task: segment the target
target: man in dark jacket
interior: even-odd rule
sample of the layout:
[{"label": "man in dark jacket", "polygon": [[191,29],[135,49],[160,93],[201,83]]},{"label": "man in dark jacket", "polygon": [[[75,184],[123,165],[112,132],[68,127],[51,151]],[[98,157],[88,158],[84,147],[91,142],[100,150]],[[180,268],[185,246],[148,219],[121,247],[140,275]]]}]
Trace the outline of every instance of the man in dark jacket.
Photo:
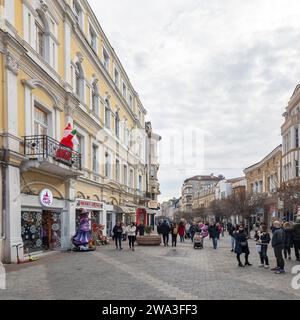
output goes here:
[{"label": "man in dark jacket", "polygon": [[169,225],[168,225],[166,220],[163,220],[165,221],[161,224],[160,229],[160,231],[163,236],[163,240],[164,246],[169,246],[168,241],[169,241],[169,237],[170,229]]},{"label": "man in dark jacket", "polygon": [[292,235],[294,248],[295,252],[296,260],[299,261],[300,261],[300,252],[299,254],[300,248],[300,219],[298,218],[294,226]]},{"label": "man in dark jacket", "polygon": [[214,249],[217,249],[217,244],[219,236],[219,230],[217,225],[215,224],[217,223],[212,223],[208,228],[209,237],[212,239]]},{"label": "man in dark jacket", "polygon": [[113,229],[113,236],[115,240],[116,250],[118,250],[118,243],[119,245],[119,250],[122,250],[122,236],[123,230],[122,226],[120,222],[117,222]]},{"label": "man in dark jacket", "polygon": [[285,240],[285,234],[281,224],[278,220],[273,223],[274,229],[274,231],[272,239],[272,245],[277,262],[277,267],[273,269],[277,275],[278,274],[285,273],[284,267],[285,265],[282,252],[283,252]]}]

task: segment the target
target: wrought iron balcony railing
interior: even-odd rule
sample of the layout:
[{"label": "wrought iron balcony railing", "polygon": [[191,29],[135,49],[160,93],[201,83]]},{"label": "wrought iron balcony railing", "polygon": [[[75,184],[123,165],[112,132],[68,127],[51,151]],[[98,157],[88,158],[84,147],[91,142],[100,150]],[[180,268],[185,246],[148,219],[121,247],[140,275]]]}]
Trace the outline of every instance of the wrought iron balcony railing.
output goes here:
[{"label": "wrought iron balcony railing", "polygon": [[75,169],[81,170],[81,154],[69,148],[62,145],[57,141],[48,136],[44,135],[38,135],[34,136],[28,136],[24,137],[24,154],[32,159],[37,159],[39,156],[46,159],[51,158],[57,162],[64,164]]}]

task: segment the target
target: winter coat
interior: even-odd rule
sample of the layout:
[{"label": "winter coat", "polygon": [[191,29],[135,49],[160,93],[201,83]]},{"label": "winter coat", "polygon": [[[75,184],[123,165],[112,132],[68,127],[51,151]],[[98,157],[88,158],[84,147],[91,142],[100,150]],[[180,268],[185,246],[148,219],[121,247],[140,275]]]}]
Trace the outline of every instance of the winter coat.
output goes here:
[{"label": "winter coat", "polygon": [[195,225],[191,225],[189,229],[189,233],[191,234],[195,234],[196,230],[196,229]]},{"label": "winter coat", "polygon": [[181,224],[180,226],[179,224],[178,233],[181,238],[182,237],[185,235],[185,226]]},{"label": "winter coat", "polygon": [[123,230],[122,226],[119,226],[115,225],[113,229],[113,234],[115,238],[121,238],[122,236]]},{"label": "winter coat", "polygon": [[170,229],[169,225],[165,222],[163,222],[160,227],[160,233],[164,235],[165,234],[169,234],[170,230]]},{"label": "winter coat", "polygon": [[219,236],[219,230],[217,226],[215,225],[211,226],[209,226],[208,229],[209,237],[212,238],[218,238]]},{"label": "winter coat", "polygon": [[136,226],[129,226],[127,229],[127,235],[130,236],[136,236]]},{"label": "winter coat", "polygon": [[258,244],[264,245],[268,245],[270,243],[271,239],[270,234],[267,232],[258,232],[260,231],[257,232],[256,241],[258,241]]},{"label": "winter coat", "polygon": [[239,232],[241,231],[239,231],[234,234],[235,242],[235,253],[239,255],[243,253],[248,254],[250,254],[248,243],[247,239],[248,239],[247,235],[245,231]]},{"label": "winter coat", "polygon": [[284,232],[285,230],[285,234],[284,247],[287,248],[291,248],[293,245],[293,230],[289,229],[285,229]]},{"label": "winter coat", "polygon": [[298,222],[294,224],[293,233],[293,242],[300,242],[300,223]]},{"label": "winter coat", "polygon": [[281,228],[276,228],[276,229],[273,234],[272,241],[272,247],[275,248],[284,248],[285,240],[285,233],[283,229]]}]

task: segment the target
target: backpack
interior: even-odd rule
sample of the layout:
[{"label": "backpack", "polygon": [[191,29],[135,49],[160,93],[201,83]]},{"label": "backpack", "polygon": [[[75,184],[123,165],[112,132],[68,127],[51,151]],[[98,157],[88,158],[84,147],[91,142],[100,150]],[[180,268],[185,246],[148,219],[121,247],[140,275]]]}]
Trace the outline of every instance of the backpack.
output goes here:
[{"label": "backpack", "polygon": [[177,235],[178,231],[178,230],[177,226],[176,228],[173,228],[173,234],[176,235]]}]

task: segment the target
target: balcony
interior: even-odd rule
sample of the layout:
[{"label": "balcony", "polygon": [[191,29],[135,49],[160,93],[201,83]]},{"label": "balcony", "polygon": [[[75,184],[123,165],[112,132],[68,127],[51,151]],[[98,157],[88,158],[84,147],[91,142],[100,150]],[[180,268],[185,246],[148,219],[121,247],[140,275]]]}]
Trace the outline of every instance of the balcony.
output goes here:
[{"label": "balcony", "polygon": [[34,136],[28,136],[24,137],[24,153],[28,160],[24,166],[23,164],[23,169],[35,168],[49,173],[67,177],[74,177],[78,176],[82,174],[81,169],[81,154],[67,147],[60,145],[60,143],[52,138],[48,136],[42,135],[38,135]]}]

